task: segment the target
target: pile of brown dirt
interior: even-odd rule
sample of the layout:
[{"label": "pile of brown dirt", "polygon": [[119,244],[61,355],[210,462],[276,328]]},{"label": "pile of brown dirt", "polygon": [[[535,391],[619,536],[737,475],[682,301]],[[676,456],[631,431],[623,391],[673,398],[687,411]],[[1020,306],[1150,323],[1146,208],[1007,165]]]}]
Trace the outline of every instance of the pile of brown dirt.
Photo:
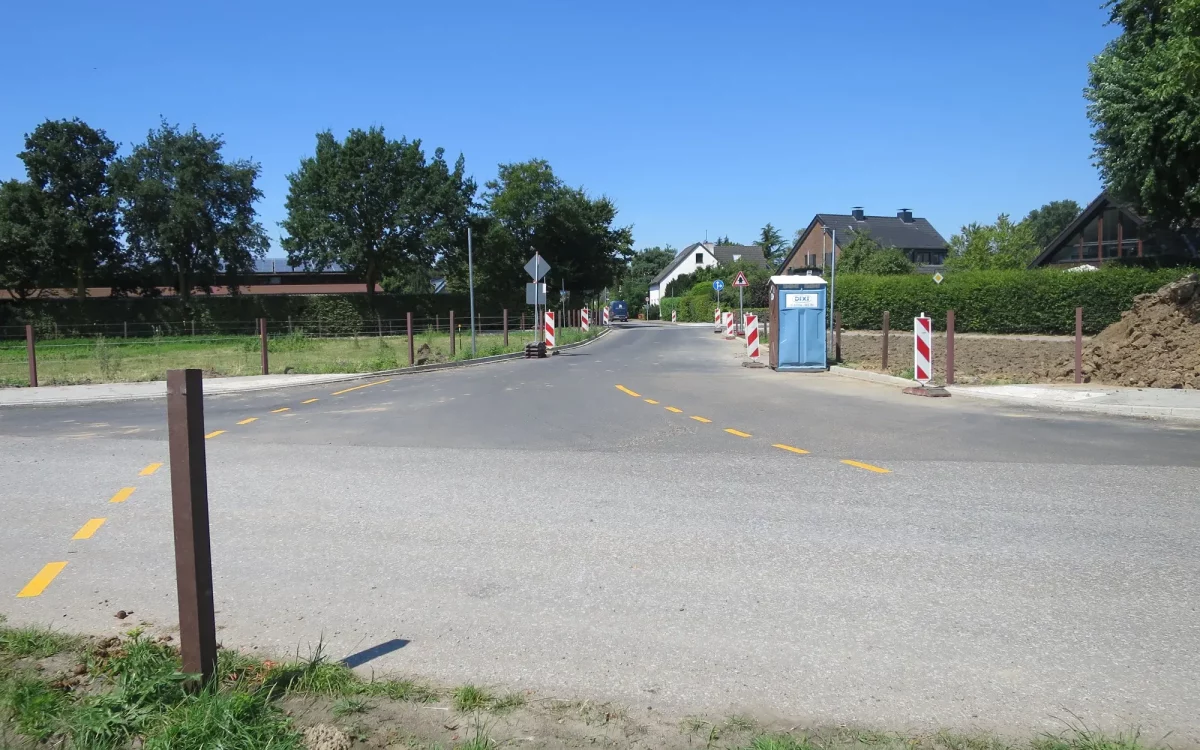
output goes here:
[{"label": "pile of brown dirt", "polygon": [[1105,329],[1091,341],[1085,352],[1084,371],[1092,381],[1126,386],[1168,388],[1200,388],[1200,278],[1195,274],[1191,274],[1152,293],[1136,297],[1132,309],[1123,313],[1121,319]]}]

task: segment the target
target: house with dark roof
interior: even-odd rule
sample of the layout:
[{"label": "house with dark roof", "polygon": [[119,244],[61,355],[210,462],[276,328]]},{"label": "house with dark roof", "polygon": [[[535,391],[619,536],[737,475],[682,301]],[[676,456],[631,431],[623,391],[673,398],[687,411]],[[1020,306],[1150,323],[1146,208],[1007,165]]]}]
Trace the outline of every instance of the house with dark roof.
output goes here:
[{"label": "house with dark roof", "polygon": [[926,218],[914,217],[911,209],[900,209],[895,216],[868,216],[861,207],[855,207],[850,214],[816,214],[797,240],[778,271],[782,275],[804,274],[809,271],[819,271],[831,265],[834,251],[838,253],[860,233],[866,233],[883,247],[899,249],[916,265],[919,271],[932,273],[943,265],[948,251],[947,242]]},{"label": "house with dark roof", "polygon": [[1117,202],[1106,192],[1102,192],[1080,215],[1046,246],[1030,264],[1030,268],[1051,266],[1055,267],[1096,266],[1111,262],[1145,262],[1139,259],[1146,259],[1152,262],[1175,263],[1200,257],[1200,231],[1171,231],[1163,229],[1151,229],[1144,218],[1135,213],[1130,207]]},{"label": "house with dark roof", "polygon": [[662,297],[667,296],[667,289],[671,282],[681,276],[692,273],[701,268],[729,264],[741,261],[760,268],[768,268],[769,264],[760,245],[717,245],[707,242],[698,242],[686,247],[677,254],[670,264],[652,279],[649,285],[650,304],[657,304]]}]

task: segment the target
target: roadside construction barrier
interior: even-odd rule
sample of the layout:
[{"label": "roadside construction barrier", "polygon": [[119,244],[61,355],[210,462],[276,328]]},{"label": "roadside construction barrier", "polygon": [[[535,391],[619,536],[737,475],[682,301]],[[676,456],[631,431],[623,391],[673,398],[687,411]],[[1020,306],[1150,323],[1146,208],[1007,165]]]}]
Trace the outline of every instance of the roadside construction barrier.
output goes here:
[{"label": "roadside construction barrier", "polygon": [[602,315],[602,325],[606,327],[610,325],[610,310],[607,306],[603,308]]},{"label": "roadside construction barrier", "polygon": [[674,310],[672,310],[671,315],[671,322],[676,324],[677,320],[677,312]]},{"label": "roadside construction barrier", "polygon": [[555,313],[548,310],[545,314],[545,344],[547,349],[552,349],[555,345]]},{"label": "roadside construction barrier", "polygon": [[736,338],[735,320],[733,312],[724,312],[724,323],[726,331],[726,338],[731,339]]},{"label": "roadside construction barrier", "polygon": [[721,332],[723,329],[721,317],[721,311],[719,307],[716,307],[714,313],[714,322],[715,332]]},{"label": "roadside construction barrier", "polygon": [[931,319],[921,313],[920,317],[914,318],[914,379],[923,385],[927,385],[930,381],[932,376],[932,342]]},{"label": "roadside construction barrier", "polygon": [[589,331],[589,311],[586,307],[581,310],[581,325],[582,331],[587,332]]},{"label": "roadside construction barrier", "polygon": [[745,333],[747,349],[747,353],[750,359],[756,362],[760,356],[759,335],[759,327],[757,315],[748,313],[746,314]]}]

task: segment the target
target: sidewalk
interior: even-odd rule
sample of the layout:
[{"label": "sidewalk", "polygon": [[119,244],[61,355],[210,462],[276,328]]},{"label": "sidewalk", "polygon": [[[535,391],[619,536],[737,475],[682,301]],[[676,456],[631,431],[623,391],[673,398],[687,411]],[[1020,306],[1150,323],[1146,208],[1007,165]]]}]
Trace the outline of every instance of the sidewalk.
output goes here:
[{"label": "sidewalk", "polygon": [[1097,385],[1042,385],[963,386],[947,386],[952,395],[1001,401],[1012,404],[1032,405],[1064,411],[1086,412],[1159,419],[1182,420],[1200,422],[1200,390],[1132,388]]},{"label": "sidewalk", "polygon": [[[151,381],[146,382],[12,388],[0,388],[0,408],[10,406],[40,406],[127,401],[163,398],[166,394],[166,381]],[[370,377],[364,374],[318,374],[314,375],[277,375],[206,378],[203,385],[205,396],[258,391],[293,386],[302,386]]]}]

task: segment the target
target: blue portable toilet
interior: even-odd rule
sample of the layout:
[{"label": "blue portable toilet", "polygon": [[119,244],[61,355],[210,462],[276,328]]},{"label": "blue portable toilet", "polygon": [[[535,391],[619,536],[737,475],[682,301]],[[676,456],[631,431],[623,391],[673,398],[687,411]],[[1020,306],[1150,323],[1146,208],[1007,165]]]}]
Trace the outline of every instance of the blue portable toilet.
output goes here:
[{"label": "blue portable toilet", "polygon": [[827,369],[826,306],[827,281],[821,277],[812,275],[771,276],[769,290],[770,319],[769,330],[769,365],[778,371],[823,371]]}]

